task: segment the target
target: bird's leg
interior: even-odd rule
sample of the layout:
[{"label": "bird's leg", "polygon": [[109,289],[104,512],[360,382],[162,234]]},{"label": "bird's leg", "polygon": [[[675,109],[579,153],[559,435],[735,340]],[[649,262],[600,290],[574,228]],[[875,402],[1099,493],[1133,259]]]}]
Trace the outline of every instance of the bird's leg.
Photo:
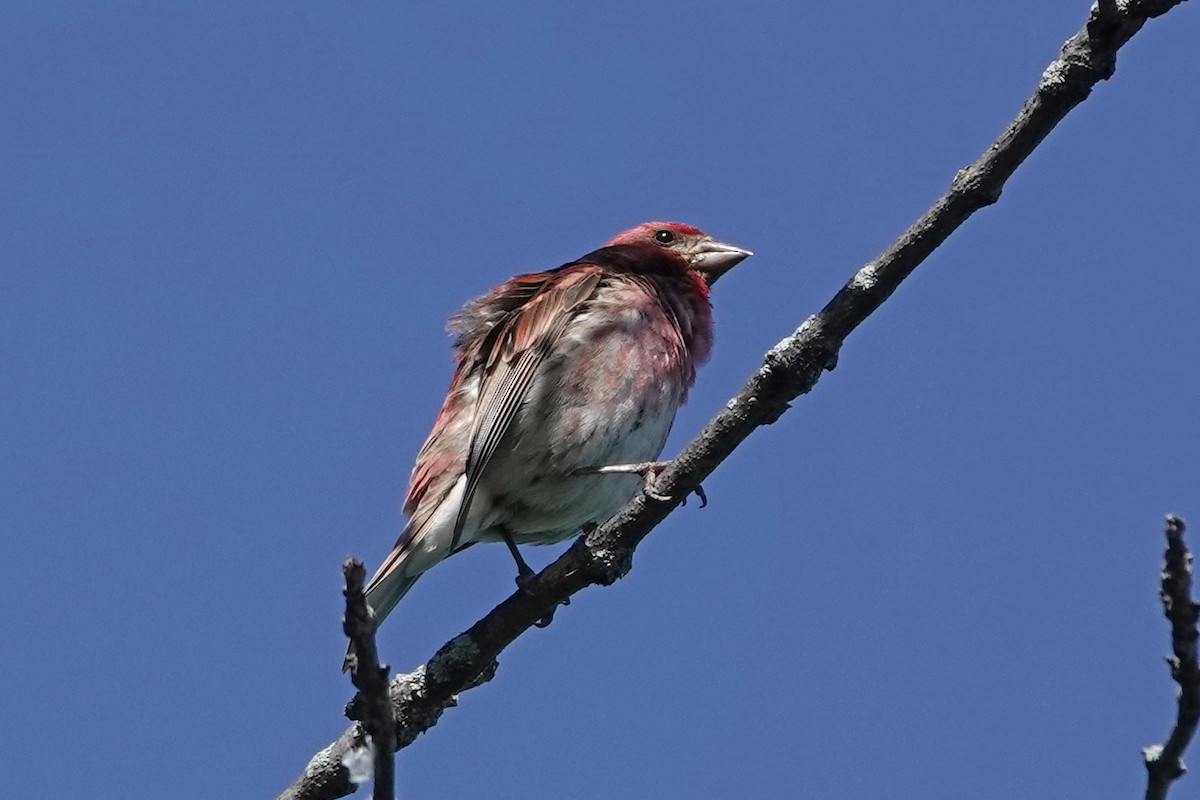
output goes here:
[{"label": "bird's leg", "polygon": [[[574,471],[574,475],[609,474],[634,474],[641,475],[643,479],[643,491],[653,499],[668,503],[672,498],[661,496],[652,490],[653,483],[657,476],[668,467],[671,461],[653,461],[625,464],[609,465],[579,468]],[[704,508],[708,503],[707,497],[702,486],[698,485],[694,492],[700,500],[700,508]],[[682,501],[683,506],[687,504],[686,496]]]},{"label": "bird's leg", "polygon": [[[510,532],[506,529],[502,529],[502,537],[516,563],[518,570],[518,574],[515,581],[519,590],[530,594],[529,585],[537,573],[525,561],[518,548]],[[553,622],[554,610],[533,623],[537,628],[545,628]],[[569,597],[563,601],[561,605],[570,605]]]},{"label": "bird's leg", "polygon": [[509,550],[516,564],[518,571],[515,581],[519,589],[525,590],[529,583],[536,573],[526,562],[520,552],[510,532],[506,529],[502,529],[501,534],[505,543]]},{"label": "bird's leg", "polygon": [[662,472],[672,462],[668,461],[650,461],[644,462],[586,467],[575,469],[573,474],[577,475],[594,474],[637,474],[649,481]]}]

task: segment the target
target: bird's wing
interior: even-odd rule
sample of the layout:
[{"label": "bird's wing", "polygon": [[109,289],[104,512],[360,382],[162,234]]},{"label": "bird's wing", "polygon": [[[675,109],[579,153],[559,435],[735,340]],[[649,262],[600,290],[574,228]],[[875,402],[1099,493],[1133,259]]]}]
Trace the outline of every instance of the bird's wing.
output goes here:
[{"label": "bird's wing", "polygon": [[368,583],[367,594],[381,621],[417,578],[404,576],[399,569],[423,529],[465,473],[466,483],[455,521],[450,553],[468,545],[459,542],[474,493],[489,461],[520,406],[537,369],[569,323],[593,294],[601,279],[600,267],[576,263],[556,270],[519,276],[467,305],[462,320],[451,324],[458,333],[458,367],[444,404],[430,434],[417,457],[403,509],[410,518],[392,550]]},{"label": "bird's wing", "polygon": [[[478,350],[463,356],[476,358],[476,368],[482,369],[479,397],[465,468],[466,485],[455,523],[451,549],[458,547],[474,494],[490,460],[514,419],[525,398],[534,375],[574,317],[594,294],[602,276],[601,269],[593,265],[578,264],[567,268],[539,274],[543,279],[540,286],[520,305],[490,329],[480,342]],[[528,289],[527,283],[517,284],[517,290],[524,294]]]}]

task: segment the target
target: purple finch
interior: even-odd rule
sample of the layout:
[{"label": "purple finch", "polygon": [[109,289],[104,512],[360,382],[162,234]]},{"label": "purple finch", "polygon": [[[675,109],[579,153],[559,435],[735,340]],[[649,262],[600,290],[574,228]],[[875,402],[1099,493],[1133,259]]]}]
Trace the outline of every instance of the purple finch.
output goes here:
[{"label": "purple finch", "polygon": [[515,546],[563,541],[589,523],[605,521],[639,489],[638,470],[597,472],[596,468],[651,461],[660,455],[677,410],[709,353],[713,338],[709,289],[722,274],[752,253],[715,240],[695,227],[679,223],[647,222],[618,234],[599,249],[554,270],[520,275],[469,302],[449,323],[455,338],[457,369],[434,427],[417,457],[403,509],[410,519],[393,549],[369,583],[366,598],[381,622],[422,574],[444,558],[476,542],[506,542],[517,560],[521,578],[530,574]]}]

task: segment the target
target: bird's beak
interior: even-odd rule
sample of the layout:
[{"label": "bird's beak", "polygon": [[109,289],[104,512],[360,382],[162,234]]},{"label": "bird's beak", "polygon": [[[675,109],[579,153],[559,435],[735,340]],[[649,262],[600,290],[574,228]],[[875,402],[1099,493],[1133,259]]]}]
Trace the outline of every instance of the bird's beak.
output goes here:
[{"label": "bird's beak", "polygon": [[691,262],[691,268],[701,274],[708,286],[712,286],[722,275],[734,266],[753,254],[750,250],[709,238],[706,238],[699,243]]}]

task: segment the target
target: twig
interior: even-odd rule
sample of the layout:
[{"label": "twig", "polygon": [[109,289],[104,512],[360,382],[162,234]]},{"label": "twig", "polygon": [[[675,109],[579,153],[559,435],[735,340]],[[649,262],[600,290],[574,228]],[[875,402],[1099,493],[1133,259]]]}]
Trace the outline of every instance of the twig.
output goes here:
[{"label": "twig", "polygon": [[[346,710],[347,716],[360,722],[362,730],[369,737],[367,749],[373,759],[373,800],[394,800],[394,755],[396,748],[395,717],[389,692],[388,667],[379,663],[375,637],[376,623],[364,595],[366,572],[363,563],[351,556],[347,558],[342,567],[345,583],[346,612],[343,621],[344,634],[350,639],[353,655],[350,661],[351,682],[359,691]],[[352,755],[353,749],[345,755]]]},{"label": "twig", "polygon": [[[948,191],[889,248],[858,271],[820,312],[766,354],[763,365],[646,491],[639,494],[607,522],[583,536],[519,592],[509,597],[473,626],[443,647],[425,666],[393,683],[398,745],[403,747],[436,722],[443,710],[456,702],[457,693],[490,679],[500,651],[571,595],[592,584],[608,585],[628,573],[637,544],[696,488],[755,428],[775,422],[794,399],[812,389],[824,370],[832,369],[844,339],[887,299],[910,273],[974,212],[997,201],[1006,180],[1071,109],[1087,98],[1095,84],[1113,75],[1117,51],[1141,28],[1147,18],[1158,16],[1184,0],[1105,0],[1103,14],[1097,5],[1085,27],[1064,44],[1059,55],[1045,70],[1034,93],[998,139],[976,161],[956,174]],[[279,800],[328,800],[354,791],[342,771],[327,755],[354,736],[350,729],[311,762],[305,772]]]},{"label": "twig", "polygon": [[1195,732],[1200,716],[1200,666],[1197,659],[1197,622],[1200,606],[1192,598],[1192,555],[1183,539],[1185,524],[1181,518],[1169,515],[1166,519],[1165,533],[1167,545],[1161,577],[1160,593],[1165,615],[1170,622],[1173,655],[1166,659],[1173,678],[1179,686],[1176,722],[1165,743],[1144,748],[1143,755],[1148,774],[1148,782],[1145,796],[1147,800],[1164,800],[1171,783],[1187,771],[1181,758]]}]

